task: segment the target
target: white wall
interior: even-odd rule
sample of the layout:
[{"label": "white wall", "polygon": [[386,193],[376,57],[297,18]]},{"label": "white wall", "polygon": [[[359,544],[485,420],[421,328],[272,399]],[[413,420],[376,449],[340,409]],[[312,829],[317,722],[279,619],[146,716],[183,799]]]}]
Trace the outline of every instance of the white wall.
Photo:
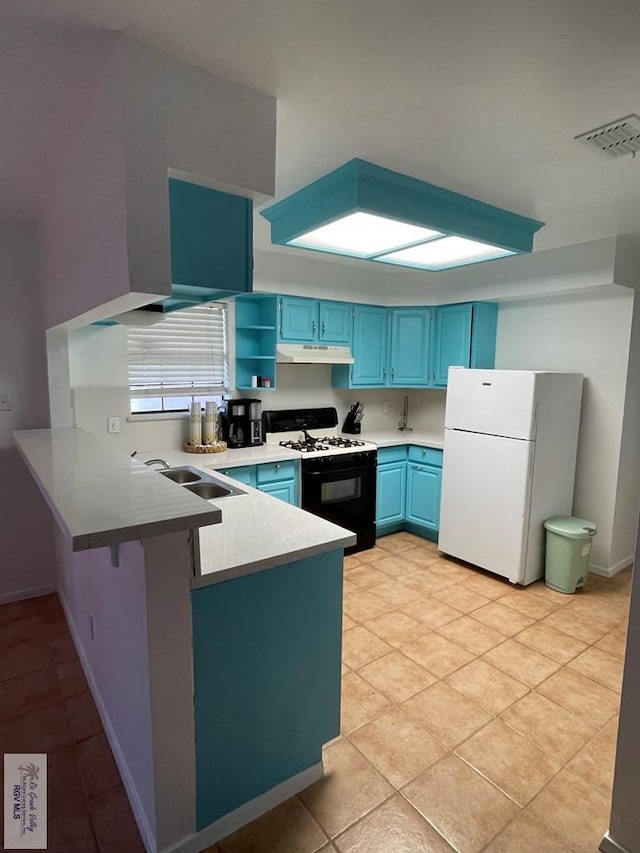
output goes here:
[{"label": "white wall", "polygon": [[72,553],[68,538],[56,527],[56,542],[59,564],[59,591],[83,664],[141,831],[150,851],[167,849],[195,832],[195,737],[193,703],[190,590],[189,583],[190,551],[188,531],[122,544],[119,549],[120,566],[113,568],[109,548]]},{"label": "white wall", "polygon": [[[180,447],[187,437],[187,418],[148,420],[130,421],[126,352],[126,331],[124,326],[109,327],[89,326],[68,331],[69,351],[69,371],[75,424],[128,452],[158,450]],[[269,391],[232,392],[232,396],[251,396],[262,400],[263,409],[298,408],[304,406],[336,406],[341,424],[351,404],[360,399],[365,405],[363,429],[396,429],[406,391],[391,389],[351,391],[331,388],[331,367],[327,365],[301,365],[279,364],[277,370],[277,388]],[[441,391],[417,391],[408,391],[410,402],[410,426],[436,430],[443,429],[445,393]],[[107,435],[107,418],[114,415],[121,418],[121,435]],[[233,365],[233,308],[231,304],[229,311],[230,358]]]},{"label": "white wall", "polygon": [[275,190],[275,99],[221,79],[204,70],[147,47],[116,32],[96,37],[102,49],[96,52],[96,63],[102,67],[98,82],[76,127],[70,128],[68,150],[47,198],[42,226],[45,279],[45,327],[50,328],[82,316],[86,323],[155,301],[171,292],[168,192],[168,173],[263,198]]},{"label": "white wall", "polygon": [[25,226],[0,226],[0,290],[4,304],[0,313],[0,393],[10,393],[12,410],[0,413],[0,602],[44,593],[55,587],[55,563],[53,551],[52,522],[48,508],[13,444],[12,430],[48,427],[48,404],[45,348],[38,274],[38,247],[35,229]]},{"label": "white wall", "polygon": [[77,127],[69,130],[69,141],[64,162],[60,165],[48,196],[41,224],[43,255],[45,328],[50,328],[117,298],[129,293],[127,230],[124,177],[124,122],[121,39],[116,33],[105,36],[106,49],[97,54],[96,63],[102,64],[102,71]]},{"label": "white wall", "polygon": [[568,370],[583,373],[585,377],[573,513],[597,523],[599,531],[593,542],[592,563],[599,568],[621,568],[631,561],[633,542],[626,534],[621,540],[614,541],[614,522],[618,482],[634,291],[625,288],[613,287],[601,295],[575,295],[500,304],[497,339],[496,368]]}]

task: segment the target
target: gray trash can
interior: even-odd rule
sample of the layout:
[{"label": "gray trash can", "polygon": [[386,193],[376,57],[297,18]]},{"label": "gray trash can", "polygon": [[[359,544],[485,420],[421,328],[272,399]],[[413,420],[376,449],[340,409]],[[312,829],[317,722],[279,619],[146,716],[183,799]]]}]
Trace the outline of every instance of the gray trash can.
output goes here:
[{"label": "gray trash can", "polygon": [[543,523],[546,530],[546,552],[545,581],[547,586],[559,592],[570,594],[584,586],[587,578],[592,539],[597,531],[596,525],[584,519],[573,517],[554,517]]}]

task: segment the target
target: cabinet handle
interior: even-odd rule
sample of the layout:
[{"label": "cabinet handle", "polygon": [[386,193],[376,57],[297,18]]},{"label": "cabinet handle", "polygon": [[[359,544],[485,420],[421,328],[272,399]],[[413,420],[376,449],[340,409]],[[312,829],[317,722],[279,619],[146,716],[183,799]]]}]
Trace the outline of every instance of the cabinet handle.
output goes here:
[{"label": "cabinet handle", "polygon": [[312,334],[315,338],[316,330],[316,322],[314,319],[312,322]]},{"label": "cabinet handle", "polygon": [[393,382],[394,376],[394,368],[392,365],[391,370],[391,379]]},{"label": "cabinet handle", "polygon": [[324,338],[324,336],[326,332],[326,325],[325,321],[322,321],[321,328],[321,334]]},{"label": "cabinet handle", "polygon": [[422,449],[422,451],[421,451],[423,456],[427,455],[426,454],[426,449]]},{"label": "cabinet handle", "polygon": [[275,470],[278,471],[280,470],[280,463],[276,463],[275,466]]},{"label": "cabinet handle", "polygon": [[417,465],[413,465],[412,468],[414,470],[421,470],[421,466]]},{"label": "cabinet handle", "polygon": [[387,370],[385,365],[385,367],[383,367],[383,381],[386,381]]}]

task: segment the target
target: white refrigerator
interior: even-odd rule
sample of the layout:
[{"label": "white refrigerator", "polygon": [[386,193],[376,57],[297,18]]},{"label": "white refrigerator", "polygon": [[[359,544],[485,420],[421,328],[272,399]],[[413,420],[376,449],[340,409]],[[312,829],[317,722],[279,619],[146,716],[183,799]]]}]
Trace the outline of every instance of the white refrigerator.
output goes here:
[{"label": "white refrigerator", "polygon": [[446,400],[441,508],[438,546],[441,551],[507,578],[513,583],[528,584],[543,576],[545,544],[544,520],[557,515],[571,515],[572,507],[583,378],[581,374],[519,370],[486,370],[450,368]]}]

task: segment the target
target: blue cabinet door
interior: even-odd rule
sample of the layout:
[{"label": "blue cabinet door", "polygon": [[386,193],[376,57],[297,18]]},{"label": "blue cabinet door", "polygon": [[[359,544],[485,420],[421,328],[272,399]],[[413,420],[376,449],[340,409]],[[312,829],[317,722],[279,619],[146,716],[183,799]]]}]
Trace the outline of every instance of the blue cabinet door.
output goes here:
[{"label": "blue cabinet door", "polygon": [[259,490],[267,494],[269,494],[289,504],[296,505],[296,496],[295,481],[292,480],[282,482],[259,485]]},{"label": "blue cabinet door", "polygon": [[438,386],[447,386],[448,369],[452,365],[470,367],[472,315],[472,305],[468,304],[442,306],[436,309],[436,325],[434,350],[435,354],[434,362],[435,368],[434,384]]},{"label": "blue cabinet door", "polygon": [[391,314],[391,350],[389,384],[398,387],[423,387],[429,385],[430,342],[433,310],[428,308],[393,308]]},{"label": "blue cabinet door", "polygon": [[218,469],[223,474],[241,483],[255,487],[256,485],[256,465],[249,465],[247,466],[242,466]]},{"label": "blue cabinet door", "polygon": [[352,353],[354,360],[351,371],[350,387],[380,387],[386,384],[387,337],[388,311],[385,307],[362,305],[354,305]]},{"label": "blue cabinet door", "polygon": [[430,466],[408,463],[408,478],[406,520],[429,529],[438,531],[439,526],[440,501],[441,487],[441,469]]},{"label": "blue cabinet door", "polygon": [[253,217],[252,200],[192,183],[170,178],[168,184],[169,204],[172,296],[162,301],[163,310],[169,311],[252,290],[253,260]]},{"label": "blue cabinet door", "polygon": [[317,316],[318,312],[318,304],[316,300],[296,297],[288,297],[282,296],[279,301],[280,320],[279,337],[282,341],[311,343],[317,340],[318,330]]},{"label": "blue cabinet door", "polygon": [[376,523],[380,525],[403,521],[405,517],[406,467],[405,461],[378,466],[377,472],[377,486]]},{"label": "blue cabinet door", "polygon": [[497,303],[473,303],[470,368],[494,369],[495,364],[495,355],[498,307]]},{"label": "blue cabinet door", "polygon": [[351,338],[351,305],[347,303],[328,301],[319,301],[319,330],[318,339],[321,343],[344,345],[350,344]]}]

